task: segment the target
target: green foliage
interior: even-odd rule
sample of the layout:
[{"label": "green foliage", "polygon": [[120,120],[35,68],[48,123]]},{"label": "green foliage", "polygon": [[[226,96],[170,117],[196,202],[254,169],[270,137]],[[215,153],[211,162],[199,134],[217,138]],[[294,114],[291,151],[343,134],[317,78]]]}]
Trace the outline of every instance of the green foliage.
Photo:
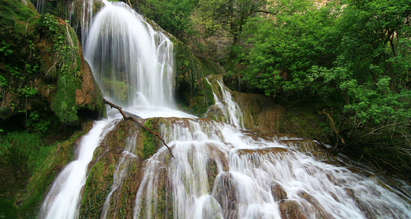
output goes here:
[{"label": "green foliage", "polygon": [[28,218],[38,214],[41,203],[44,199],[51,184],[59,172],[72,160],[74,155],[75,145],[79,138],[83,136],[92,126],[88,126],[80,131],[74,133],[72,136],[58,142],[56,142],[46,146],[44,143],[37,146],[37,151],[33,157],[30,166],[34,167],[30,175],[30,178],[27,183],[24,191],[31,191],[29,192],[24,192],[19,196],[20,204],[18,207],[18,213],[21,218]]},{"label": "green foliage", "polygon": [[0,198],[0,218],[17,218],[17,215],[16,208],[11,201],[6,199]]},{"label": "green foliage", "polygon": [[53,41],[53,51],[56,55],[57,61],[56,59],[57,64],[56,71],[51,73],[51,77],[57,77],[57,92],[51,104],[51,108],[57,115],[61,122],[68,124],[70,124],[78,121],[76,99],[76,89],[80,87],[81,83],[80,72],[80,67],[81,59],[78,53],[77,42],[71,42],[74,34],[70,32],[65,23],[61,23],[54,15],[46,14],[41,17],[39,24],[39,30],[44,33],[47,37]]},{"label": "green foliage", "polygon": [[7,87],[8,85],[8,80],[2,75],[0,75],[0,87]]},{"label": "green foliage", "polygon": [[39,134],[35,134],[24,132],[11,132],[1,137],[0,142],[1,147],[0,150],[0,158],[3,164],[6,163],[14,168],[16,172],[23,175],[33,171],[39,166],[38,160],[46,158],[41,156],[43,142],[41,137]]},{"label": "green foliage", "polygon": [[189,36],[193,31],[192,26],[192,22],[190,18],[191,14],[194,9],[196,5],[198,0],[145,0],[138,3],[138,8],[144,15],[158,23],[160,26],[182,40],[185,36]]},{"label": "green foliage", "polygon": [[411,7],[407,0],[391,1],[385,0],[349,1],[344,5],[331,3],[319,9],[308,1],[299,1],[298,5],[294,1],[278,0],[276,6],[279,10],[274,19],[270,17],[259,17],[249,20],[245,27],[243,38],[248,39],[245,46],[239,47],[235,64],[246,68],[240,76],[246,83],[283,102],[314,100],[320,108],[333,111],[339,127],[344,138],[348,139],[348,144],[383,145],[399,154],[410,157],[409,150],[411,129],[411,116],[410,65],[411,61],[410,50],[410,28],[407,22]]},{"label": "green foliage", "polygon": [[257,12],[265,6],[266,2],[265,0],[229,0],[231,1],[223,0],[214,0],[210,1],[206,0],[199,0],[197,12],[201,19],[205,27],[207,32],[211,34],[217,31],[218,29],[223,28],[229,32],[233,38],[233,44],[236,44],[239,39],[239,37],[243,30],[243,27],[249,18],[255,16]]},{"label": "green foliage", "polygon": [[[157,149],[157,145],[158,143],[156,137],[148,131],[144,130],[144,132],[143,139],[144,137],[143,144],[143,159],[147,159],[151,157],[152,155],[156,153]],[[153,129],[153,122],[150,120],[149,120],[144,124],[146,128]]]}]

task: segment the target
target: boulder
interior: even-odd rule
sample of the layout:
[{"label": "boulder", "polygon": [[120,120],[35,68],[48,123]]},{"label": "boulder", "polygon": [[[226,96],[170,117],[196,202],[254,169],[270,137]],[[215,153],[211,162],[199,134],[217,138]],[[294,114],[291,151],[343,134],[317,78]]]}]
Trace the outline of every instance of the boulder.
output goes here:
[{"label": "boulder", "polygon": [[305,216],[301,207],[296,201],[292,200],[282,200],[279,205],[280,206],[280,210],[281,216],[283,219],[307,219],[307,217]]}]

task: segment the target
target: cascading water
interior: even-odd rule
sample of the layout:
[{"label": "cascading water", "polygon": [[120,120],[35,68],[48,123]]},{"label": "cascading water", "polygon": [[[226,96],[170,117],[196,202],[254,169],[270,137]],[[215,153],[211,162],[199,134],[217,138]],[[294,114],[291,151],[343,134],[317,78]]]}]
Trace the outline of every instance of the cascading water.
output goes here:
[{"label": "cascading water", "polygon": [[[163,147],[147,160],[139,173],[141,177],[134,202],[129,204],[133,218],[313,218],[410,218],[410,204],[402,199],[395,193],[384,188],[371,179],[352,172],[346,168],[321,162],[291,146],[281,143],[275,139],[264,139],[244,133],[240,107],[233,100],[229,90],[225,87],[221,80],[211,81],[217,106],[223,113],[225,123],[196,118],[176,110],[173,98],[173,82],[174,72],[172,43],[164,34],[157,32],[139,15],[123,3],[107,3],[105,7],[97,14],[88,35],[86,49],[86,57],[91,66],[95,77],[106,98],[124,107],[130,112],[145,118],[158,117],[187,117],[185,118],[166,118],[161,125],[161,134],[171,149],[175,157],[171,159],[167,150]],[[69,164],[58,176],[44,202],[40,214],[42,218],[73,218],[77,217],[81,191],[86,179],[87,165],[91,161],[93,152],[101,140],[115,125],[117,120],[112,118],[96,122],[93,128],[81,141],[78,159]],[[100,218],[107,218],[110,212],[116,211],[111,205],[113,197],[118,197],[130,164],[141,159],[136,153],[137,135],[129,135],[124,151],[115,166],[112,182],[100,212]]]},{"label": "cascading water", "polygon": [[116,168],[113,179],[113,184],[107,197],[106,198],[101,215],[101,218],[106,218],[110,204],[111,198],[113,193],[121,186],[126,173],[127,173],[130,162],[131,162],[138,157],[135,155],[136,151],[135,144],[136,146],[136,140],[137,136],[130,136],[127,140],[126,144],[125,149],[122,153],[121,159],[120,160]]},{"label": "cascading water", "polygon": [[89,30],[93,16],[93,9],[95,0],[84,0],[82,6],[82,14],[80,22],[81,28],[81,37],[82,45],[85,45],[88,35]]},{"label": "cascading water", "polygon": [[222,81],[222,79],[216,79],[216,86],[212,83],[207,79],[207,82],[212,86],[213,90],[213,94],[215,102],[215,106],[221,111],[226,122],[238,128],[244,128],[243,114],[238,104],[234,101],[233,100],[230,92],[227,87],[225,87]]},{"label": "cascading water", "polygon": [[[338,167],[318,161],[290,147],[280,144],[273,140],[269,141],[245,135],[235,127],[222,123],[208,121],[182,120],[170,126],[163,126],[162,132],[169,145],[174,145],[173,153],[176,159],[168,159],[166,150],[160,151],[147,161],[143,179],[137,194],[136,203],[134,211],[134,218],[153,218],[154,213],[162,211],[157,200],[166,200],[172,207],[166,218],[280,218],[286,214],[288,209],[293,209],[297,212],[289,212],[291,218],[324,218],[408,218],[410,214],[409,205],[393,193],[378,185],[372,180],[353,173],[344,167]],[[159,192],[165,189],[171,198],[163,198]],[[166,170],[157,171],[162,168]]]},{"label": "cascading water", "polygon": [[94,150],[99,146],[100,142],[111,129],[115,127],[116,119],[112,118],[96,121],[87,135],[83,136],[81,141],[79,144],[79,149],[77,158],[66,166],[57,177],[45,199],[41,208],[40,214],[40,218],[46,218],[50,219],[61,218],[61,219],[66,218],[68,219],[77,217],[77,210],[80,199],[80,193],[86,179],[87,167],[93,157]]},{"label": "cascading water", "polygon": [[154,31],[150,25],[138,14],[124,3],[112,3],[103,8],[96,16],[94,20],[88,37],[85,56],[91,66],[97,82],[103,91],[105,96],[117,103],[124,106],[151,106],[175,108],[173,97],[174,65],[173,60],[173,47],[172,43],[165,35],[160,32]]}]

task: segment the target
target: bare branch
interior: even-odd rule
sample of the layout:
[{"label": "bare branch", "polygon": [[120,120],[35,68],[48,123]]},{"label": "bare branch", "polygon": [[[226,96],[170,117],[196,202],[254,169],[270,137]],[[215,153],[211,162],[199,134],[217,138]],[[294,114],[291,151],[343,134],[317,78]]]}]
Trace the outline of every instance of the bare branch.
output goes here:
[{"label": "bare branch", "polygon": [[174,159],[174,155],[172,153],[171,149],[160,135],[149,128],[143,125],[138,119],[142,119],[141,118],[135,115],[131,116],[128,115],[128,113],[124,112],[121,107],[105,99],[104,98],[104,102],[109,105],[113,108],[117,109],[123,117],[124,120],[132,120],[137,123],[140,127],[147,131],[151,134],[157,137],[167,148],[172,158],[173,157]]}]

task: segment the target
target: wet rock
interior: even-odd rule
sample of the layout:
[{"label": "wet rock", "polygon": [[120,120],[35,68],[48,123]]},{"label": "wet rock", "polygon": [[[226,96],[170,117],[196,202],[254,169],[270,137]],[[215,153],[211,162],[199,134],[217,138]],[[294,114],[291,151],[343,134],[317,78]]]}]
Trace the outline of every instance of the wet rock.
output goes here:
[{"label": "wet rock", "polygon": [[315,141],[310,139],[300,139],[294,138],[296,139],[290,138],[292,139],[280,140],[280,144],[284,144],[289,146],[297,150],[306,154],[314,156],[317,160],[326,161],[330,163],[337,163],[336,160],[335,156],[322,146],[322,145]]},{"label": "wet rock", "polygon": [[159,171],[157,185],[157,197],[155,197],[157,202],[156,209],[153,209],[152,216],[153,214],[153,218],[158,219],[170,219],[174,218],[173,215],[173,198],[171,184],[169,179],[168,176],[167,168],[166,167],[162,167]]},{"label": "wet rock", "polygon": [[281,217],[284,219],[307,219],[307,217],[305,216],[301,207],[296,201],[292,200],[282,200],[279,205],[280,209]]},{"label": "wet rock", "polygon": [[271,193],[274,198],[275,201],[280,201],[288,198],[287,194],[283,187],[279,184],[275,183],[274,185],[271,185]]},{"label": "wet rock", "polygon": [[211,191],[212,189],[213,188],[215,179],[218,173],[217,165],[216,161],[212,159],[208,159],[207,161],[206,168],[208,182],[209,188]]},{"label": "wet rock", "polygon": [[90,68],[88,64],[87,63],[83,58],[82,61],[82,65],[81,69],[82,73],[82,81],[81,88],[77,89],[76,92],[76,104],[81,107],[87,108],[88,110],[95,111],[101,114],[104,112],[104,105],[101,92],[100,91],[95,81]]},{"label": "wet rock", "polygon": [[275,147],[271,147],[267,148],[262,148],[244,149],[240,149],[236,152],[240,155],[251,154],[257,154],[262,155],[270,153],[277,154],[285,153],[289,151],[288,150],[287,148]]},{"label": "wet rock", "polygon": [[143,165],[143,161],[138,158],[130,161],[127,172],[120,187],[112,194],[109,210],[108,208],[107,218],[133,218],[133,209],[138,188],[141,182]]},{"label": "wet rock", "polygon": [[[89,171],[82,198],[80,209],[80,218],[99,218],[105,201],[113,183],[113,176],[121,157],[125,146],[126,146],[127,138],[132,135],[136,135],[139,131],[138,126],[133,122],[128,120],[126,121],[123,120],[117,124],[115,128],[104,138],[99,147],[95,150],[93,158],[89,165]],[[113,203],[116,203],[117,198],[113,198]],[[108,214],[114,214],[110,210]]]},{"label": "wet rock", "polygon": [[361,211],[367,219],[373,219],[378,218],[374,216],[371,209],[369,209],[368,205],[358,198],[355,194],[354,190],[350,189],[351,188],[346,188],[345,191],[355,202],[357,206]]},{"label": "wet rock", "polygon": [[313,208],[315,209],[316,217],[316,218],[329,219],[333,219],[334,217],[332,215],[325,211],[325,210],[318,201],[318,200],[306,192],[304,191],[302,191],[297,194],[302,198],[303,198],[310,203]]},{"label": "wet rock", "polygon": [[210,153],[210,157],[212,157],[216,162],[217,166],[217,168],[219,163],[223,166],[220,168],[224,171],[229,171],[229,165],[227,156],[223,151],[219,150],[216,146],[212,145],[208,145]]},{"label": "wet rock", "polygon": [[253,129],[263,134],[271,133],[278,133],[279,131],[280,120],[284,112],[284,108],[276,104],[272,98],[259,94],[236,92],[238,91],[232,91],[232,95],[234,99],[239,105],[243,112],[244,120],[244,124],[246,128]]},{"label": "wet rock", "polygon": [[225,219],[233,219],[238,218],[238,200],[235,186],[234,186],[232,177],[230,173],[226,172],[224,172],[219,175],[217,179],[217,184],[214,191],[213,190],[213,195],[219,203],[223,210],[223,215]]}]

